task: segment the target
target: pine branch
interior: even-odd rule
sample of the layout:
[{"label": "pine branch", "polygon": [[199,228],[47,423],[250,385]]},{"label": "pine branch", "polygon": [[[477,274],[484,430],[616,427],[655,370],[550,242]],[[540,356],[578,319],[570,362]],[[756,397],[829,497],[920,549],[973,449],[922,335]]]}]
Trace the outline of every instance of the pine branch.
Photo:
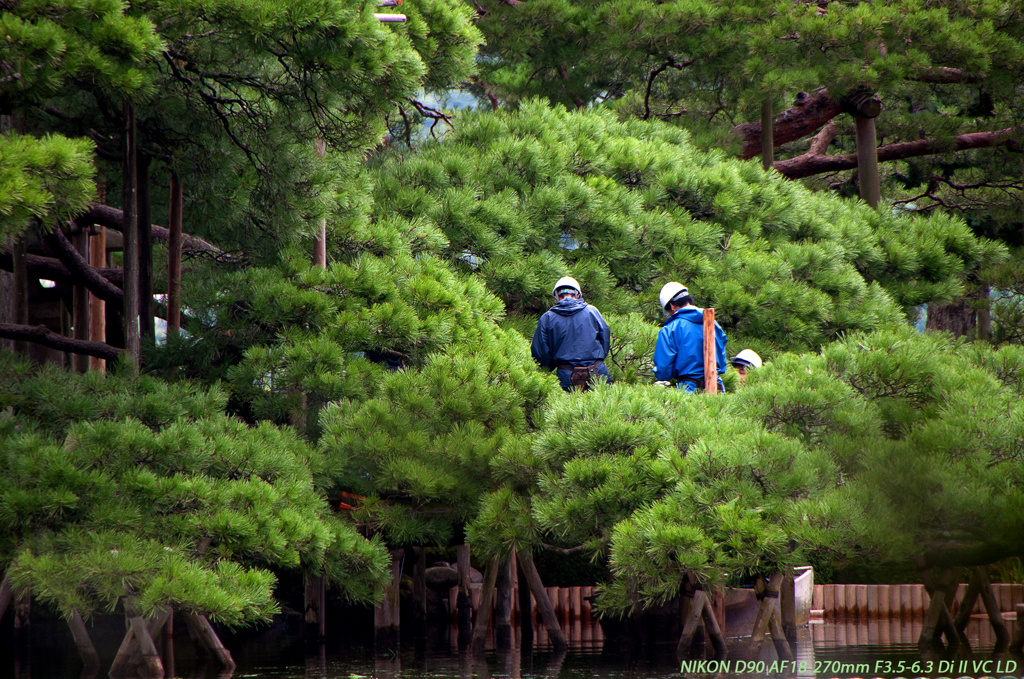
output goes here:
[{"label": "pine branch", "polygon": [[6,323],[0,323],[0,338],[28,341],[61,351],[92,356],[112,361],[117,360],[124,351],[104,343],[74,339],[55,333],[43,325],[35,326]]},{"label": "pine branch", "polygon": [[[1017,151],[1021,149],[1021,144],[1015,136],[1024,131],[1024,125],[994,131],[970,133],[957,136],[952,139],[926,139],[885,145],[878,148],[878,162],[884,162],[920,156],[983,148],[1004,147]],[[776,161],[773,166],[781,174],[792,179],[806,177],[829,172],[853,169],[857,168],[857,157],[855,153],[830,156],[805,154],[789,160]]]}]

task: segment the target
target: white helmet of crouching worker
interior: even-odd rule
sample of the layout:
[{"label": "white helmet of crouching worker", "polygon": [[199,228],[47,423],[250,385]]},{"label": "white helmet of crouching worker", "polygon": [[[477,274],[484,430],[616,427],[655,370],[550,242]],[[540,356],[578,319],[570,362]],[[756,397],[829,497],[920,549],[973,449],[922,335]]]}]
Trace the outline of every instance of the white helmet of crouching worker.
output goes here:
[{"label": "white helmet of crouching worker", "polygon": [[566,276],[559,279],[553,288],[552,293],[557,300],[561,294],[572,293],[579,297],[582,297],[582,291],[580,285],[574,278]]},{"label": "white helmet of crouching worker", "polygon": [[758,354],[752,350],[748,349],[744,349],[731,359],[730,363],[736,367],[751,368],[757,368],[762,366],[762,360]]},{"label": "white helmet of crouching worker", "polygon": [[670,282],[663,286],[659,294],[659,303],[664,315],[669,316],[669,303],[673,301],[688,295],[688,289],[680,283],[676,282]]}]

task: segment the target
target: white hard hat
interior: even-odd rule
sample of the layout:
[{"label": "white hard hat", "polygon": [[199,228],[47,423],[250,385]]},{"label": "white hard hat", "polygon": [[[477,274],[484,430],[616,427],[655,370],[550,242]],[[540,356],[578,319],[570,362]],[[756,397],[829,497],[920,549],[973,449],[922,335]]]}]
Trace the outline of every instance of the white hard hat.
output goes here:
[{"label": "white hard hat", "polygon": [[575,290],[577,294],[582,295],[582,291],[580,285],[574,278],[566,276],[559,279],[556,283],[552,290],[553,296],[557,297],[558,290],[564,288],[571,288]]},{"label": "white hard hat", "polygon": [[688,294],[688,289],[683,285],[677,282],[670,282],[663,286],[659,294],[659,303],[663,311],[667,314],[669,302],[679,296]]},{"label": "white hard hat", "polygon": [[731,359],[730,363],[738,363],[745,366],[758,368],[762,366],[762,360],[758,354],[752,350],[748,349],[744,349]]}]

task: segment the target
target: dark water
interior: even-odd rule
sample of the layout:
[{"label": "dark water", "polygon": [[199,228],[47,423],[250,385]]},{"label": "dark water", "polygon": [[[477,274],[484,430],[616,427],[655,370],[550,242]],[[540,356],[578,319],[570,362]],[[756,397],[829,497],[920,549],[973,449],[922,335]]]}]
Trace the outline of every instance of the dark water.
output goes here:
[{"label": "dark water", "polygon": [[[513,679],[642,679],[685,676],[706,679],[799,679],[815,677],[947,678],[1015,677],[1024,679],[1024,657],[993,653],[994,637],[987,621],[975,618],[966,630],[971,647],[953,654],[917,649],[920,622],[872,621],[859,623],[815,622],[800,630],[795,660],[781,666],[770,639],[766,639],[756,656],[748,641],[730,640],[730,654],[725,664],[690,664],[683,673],[672,645],[637,647],[605,641],[598,626],[577,623],[564,629],[571,645],[567,652],[555,653],[542,632],[530,648],[519,645],[511,652],[497,652],[490,643],[482,657],[460,652],[452,634],[435,635],[425,643],[405,640],[396,652],[376,653],[372,645],[338,638],[318,647],[309,646],[294,635],[271,630],[226,640],[238,667],[231,675],[197,659],[186,634],[179,634],[174,643],[174,676],[186,678],[251,679],[458,679],[502,677]],[[99,679],[105,677],[121,635],[115,629],[91,632],[106,664],[98,673],[85,673],[71,637],[57,624],[34,627],[31,637],[17,637],[10,628],[0,631],[0,679]],[[1016,623],[1007,621],[1011,634]]]}]

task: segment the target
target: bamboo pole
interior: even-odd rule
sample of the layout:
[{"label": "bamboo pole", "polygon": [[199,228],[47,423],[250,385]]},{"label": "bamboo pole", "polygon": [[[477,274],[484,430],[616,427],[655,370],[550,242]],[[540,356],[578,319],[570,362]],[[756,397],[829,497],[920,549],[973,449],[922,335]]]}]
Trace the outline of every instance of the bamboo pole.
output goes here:
[{"label": "bamboo pole", "polygon": [[528,583],[552,643],[556,649],[563,649],[568,647],[564,636],[533,560],[530,552],[526,550],[517,551],[517,557],[527,577]]},{"label": "bamboo pole", "polygon": [[717,346],[715,328],[715,310],[711,308],[703,309],[704,369],[705,393],[712,394],[717,394],[717,379],[716,350]]}]

